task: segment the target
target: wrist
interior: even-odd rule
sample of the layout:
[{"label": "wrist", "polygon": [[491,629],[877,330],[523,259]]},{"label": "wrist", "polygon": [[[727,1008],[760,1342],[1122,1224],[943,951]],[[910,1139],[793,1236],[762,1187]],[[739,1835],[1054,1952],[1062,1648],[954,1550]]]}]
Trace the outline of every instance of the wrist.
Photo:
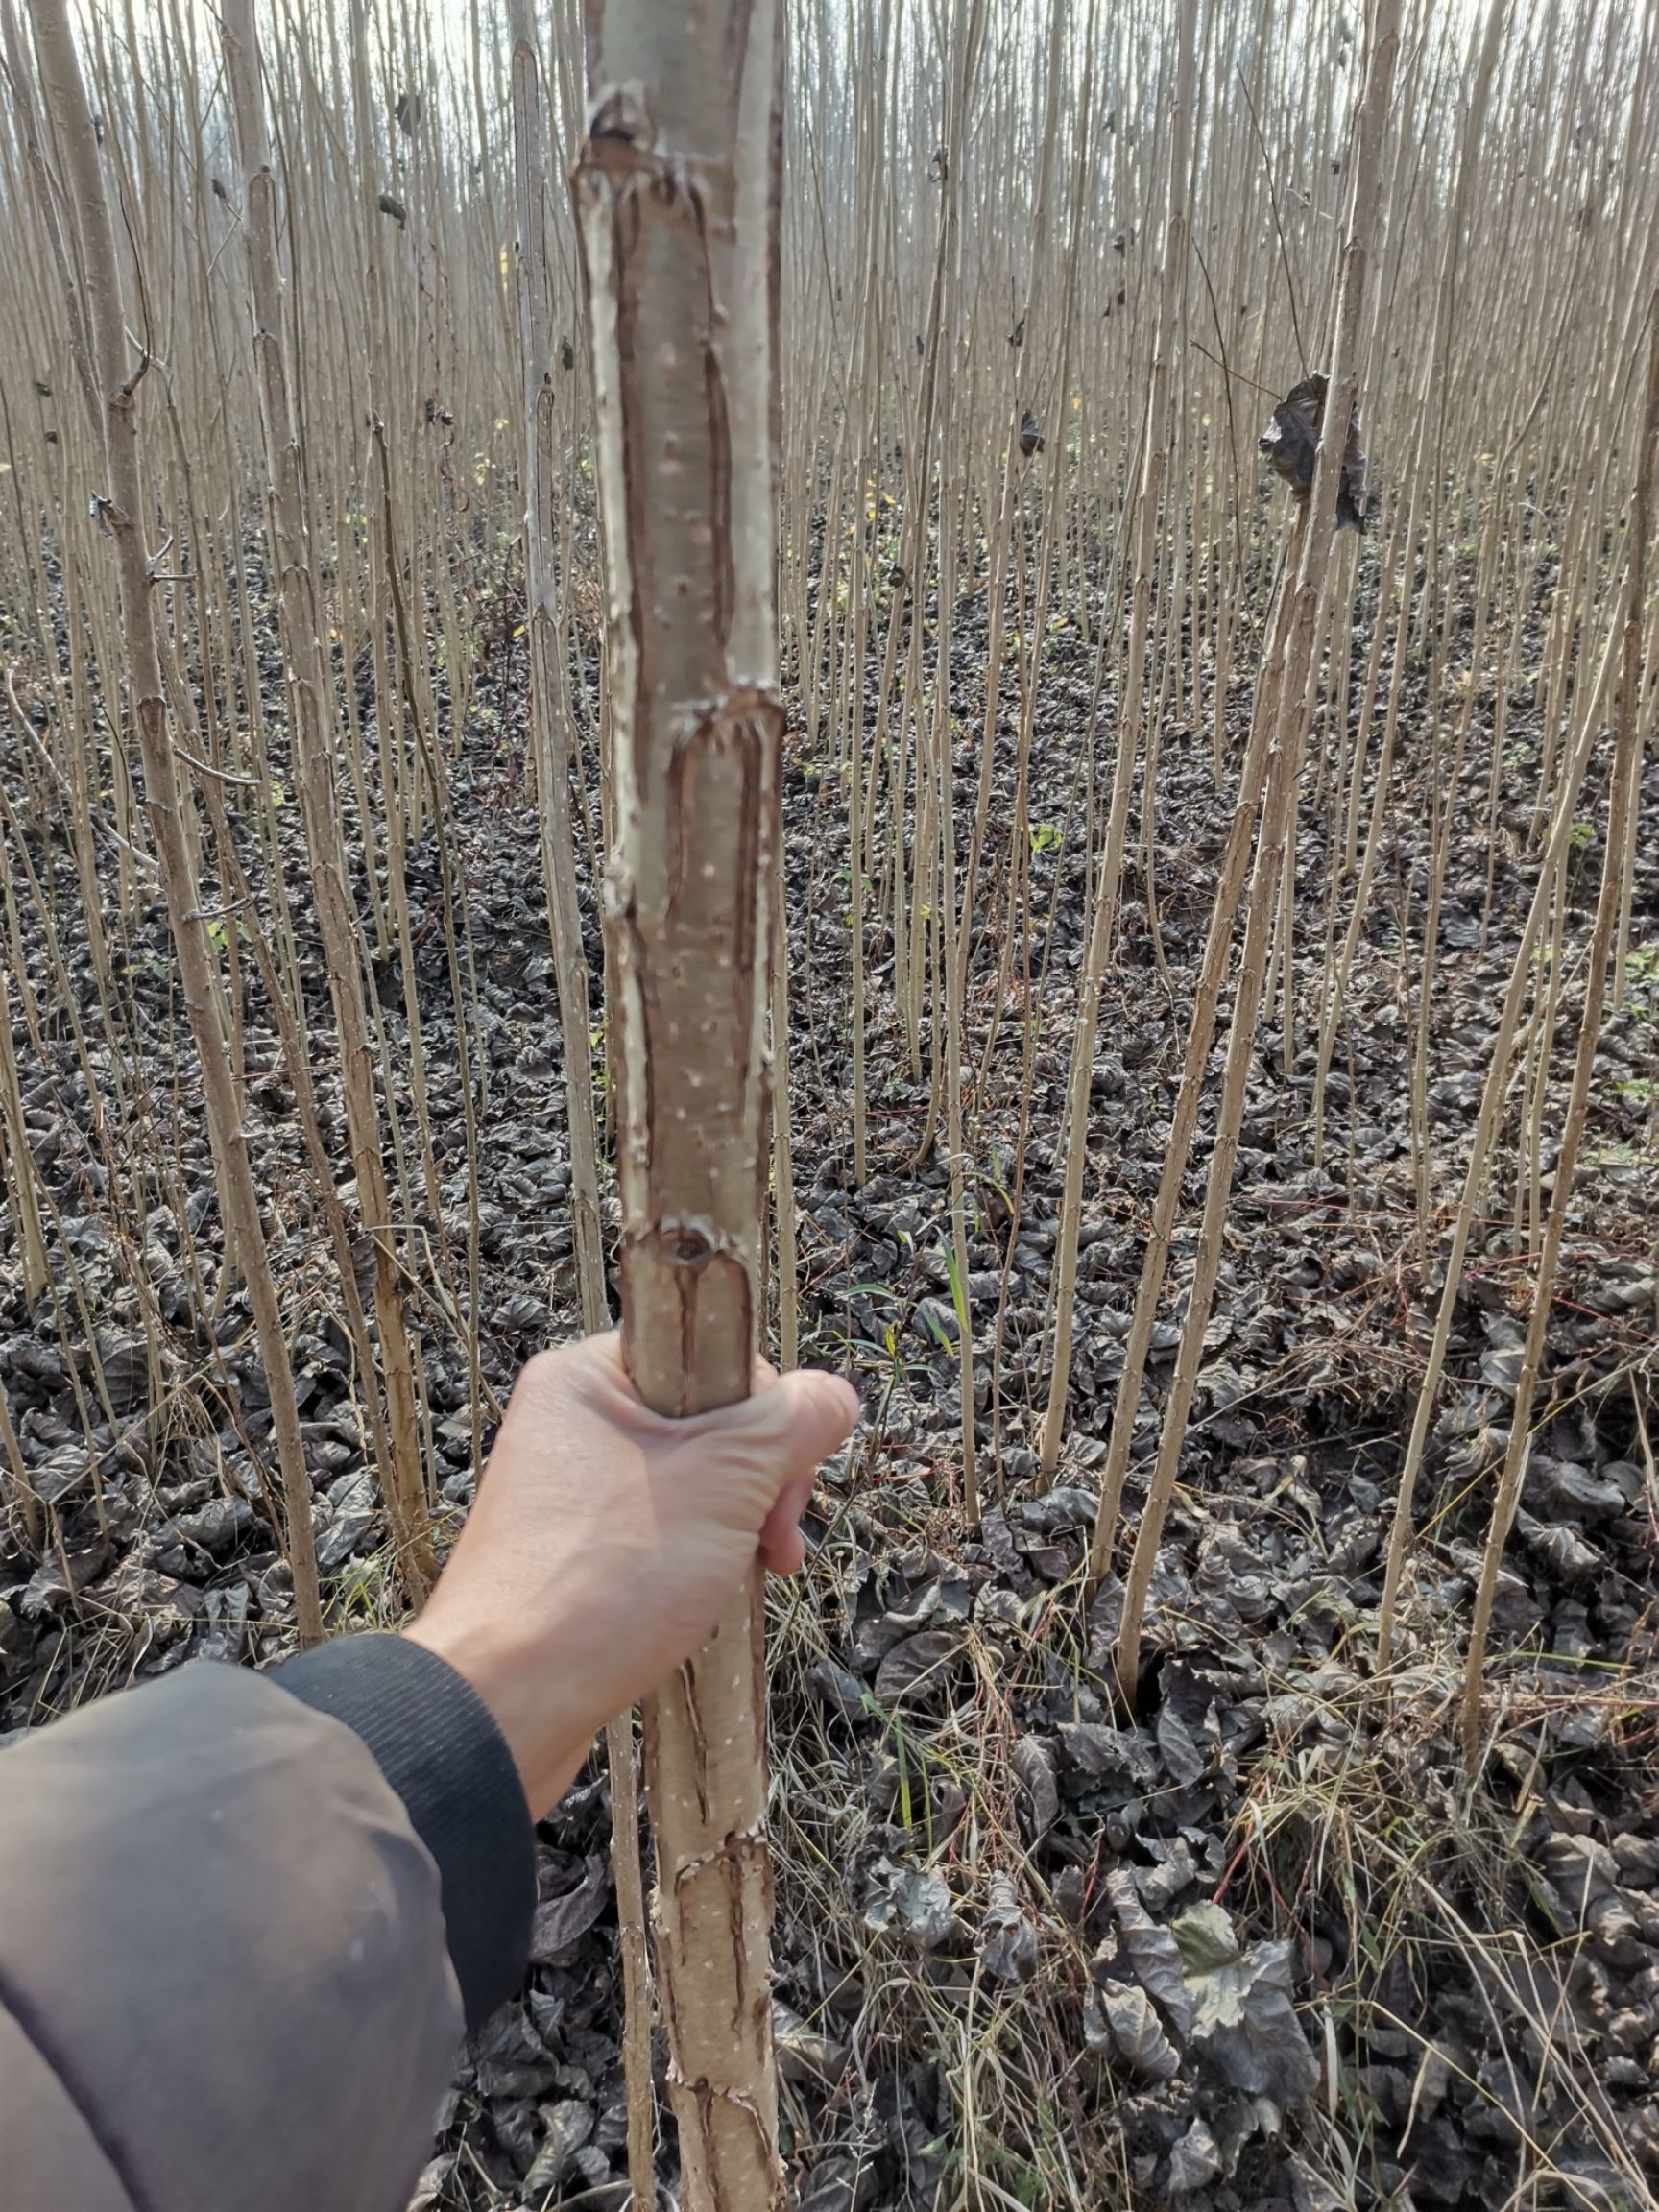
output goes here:
[{"label": "wrist", "polygon": [[435,1601],[403,1632],[406,1638],[439,1657],[466,1681],[488,1710],[515,1764],[533,1819],[541,1820],[567,1790],[588,1755],[594,1730],[571,1708],[563,1693],[558,1664],[543,1653],[526,1654],[520,1643],[503,1640],[496,1623],[469,1623],[449,1613]]}]

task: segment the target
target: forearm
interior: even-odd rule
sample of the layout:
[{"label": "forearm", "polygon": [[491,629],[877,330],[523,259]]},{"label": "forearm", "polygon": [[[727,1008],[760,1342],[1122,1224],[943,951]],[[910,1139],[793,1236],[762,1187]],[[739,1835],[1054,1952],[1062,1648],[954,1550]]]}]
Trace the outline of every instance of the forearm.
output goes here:
[{"label": "forearm", "polygon": [[392,2212],[404,2203],[429,2146],[465,2017],[477,2020],[509,1991],[521,1969],[534,1902],[533,1831],[503,1743],[470,1692],[440,1660],[389,1637],[328,1646],[267,1675],[200,1666],[57,1723],[0,1754],[0,2136],[7,2171],[44,2177],[52,2203],[132,2204],[166,2212],[234,2200],[245,2211]]},{"label": "forearm", "polygon": [[[458,1670],[412,1635],[375,1634],[338,1638],[280,1665],[267,1677],[314,1711],[344,1723],[367,1745],[438,1869],[448,1953],[460,1988],[467,2026],[473,2029],[514,1992],[524,1970],[536,1898],[534,1838],[527,1803],[508,1746],[489,1709]],[[569,1781],[589,1747],[585,1739],[565,1780]]]}]

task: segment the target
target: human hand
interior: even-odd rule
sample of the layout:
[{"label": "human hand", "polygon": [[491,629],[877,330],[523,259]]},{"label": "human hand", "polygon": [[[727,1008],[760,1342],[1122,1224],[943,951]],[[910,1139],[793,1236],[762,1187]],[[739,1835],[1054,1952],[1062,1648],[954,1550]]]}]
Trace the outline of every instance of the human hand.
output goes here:
[{"label": "human hand", "polygon": [[798,1524],[821,1460],[846,1439],[858,1416],[852,1385],[824,1372],[758,1373],[754,1396],[727,1409],[673,1420],[649,1411],[627,1377],[614,1333],[538,1355],[520,1374],[468,1521],[430,1599],[406,1634],[455,1667],[489,1706],[516,1760],[533,1815],[541,1818],[570,1783],[598,1726],[656,1687],[706,1641],[758,1553],[773,1572],[793,1573],[805,1553]]}]

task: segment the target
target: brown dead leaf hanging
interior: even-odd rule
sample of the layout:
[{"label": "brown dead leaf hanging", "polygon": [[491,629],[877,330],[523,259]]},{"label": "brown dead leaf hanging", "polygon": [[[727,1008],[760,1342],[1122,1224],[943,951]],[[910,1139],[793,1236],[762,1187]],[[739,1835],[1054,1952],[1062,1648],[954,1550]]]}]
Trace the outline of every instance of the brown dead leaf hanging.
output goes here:
[{"label": "brown dead leaf hanging", "polygon": [[[1307,498],[1310,492],[1328,386],[1325,374],[1315,373],[1297,384],[1274,409],[1269,427],[1259,442],[1260,449],[1298,500]],[[1363,503],[1366,465],[1357,406],[1350,417],[1336,506],[1336,526],[1363,533],[1367,517]]]}]

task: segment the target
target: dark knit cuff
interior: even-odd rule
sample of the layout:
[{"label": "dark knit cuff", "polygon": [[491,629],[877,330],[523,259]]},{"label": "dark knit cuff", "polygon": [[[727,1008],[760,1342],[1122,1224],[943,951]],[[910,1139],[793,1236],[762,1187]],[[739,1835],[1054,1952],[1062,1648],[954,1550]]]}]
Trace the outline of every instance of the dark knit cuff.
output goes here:
[{"label": "dark knit cuff", "polygon": [[491,1714],[471,1687],[438,1655],[393,1633],[344,1636],[285,1661],[269,1677],[301,1701],[350,1727],[370,1748],[438,1868],[449,1953],[462,1996],[469,2032],[518,1987],[526,1965],[537,1893],[534,1828],[516,1767]]}]

